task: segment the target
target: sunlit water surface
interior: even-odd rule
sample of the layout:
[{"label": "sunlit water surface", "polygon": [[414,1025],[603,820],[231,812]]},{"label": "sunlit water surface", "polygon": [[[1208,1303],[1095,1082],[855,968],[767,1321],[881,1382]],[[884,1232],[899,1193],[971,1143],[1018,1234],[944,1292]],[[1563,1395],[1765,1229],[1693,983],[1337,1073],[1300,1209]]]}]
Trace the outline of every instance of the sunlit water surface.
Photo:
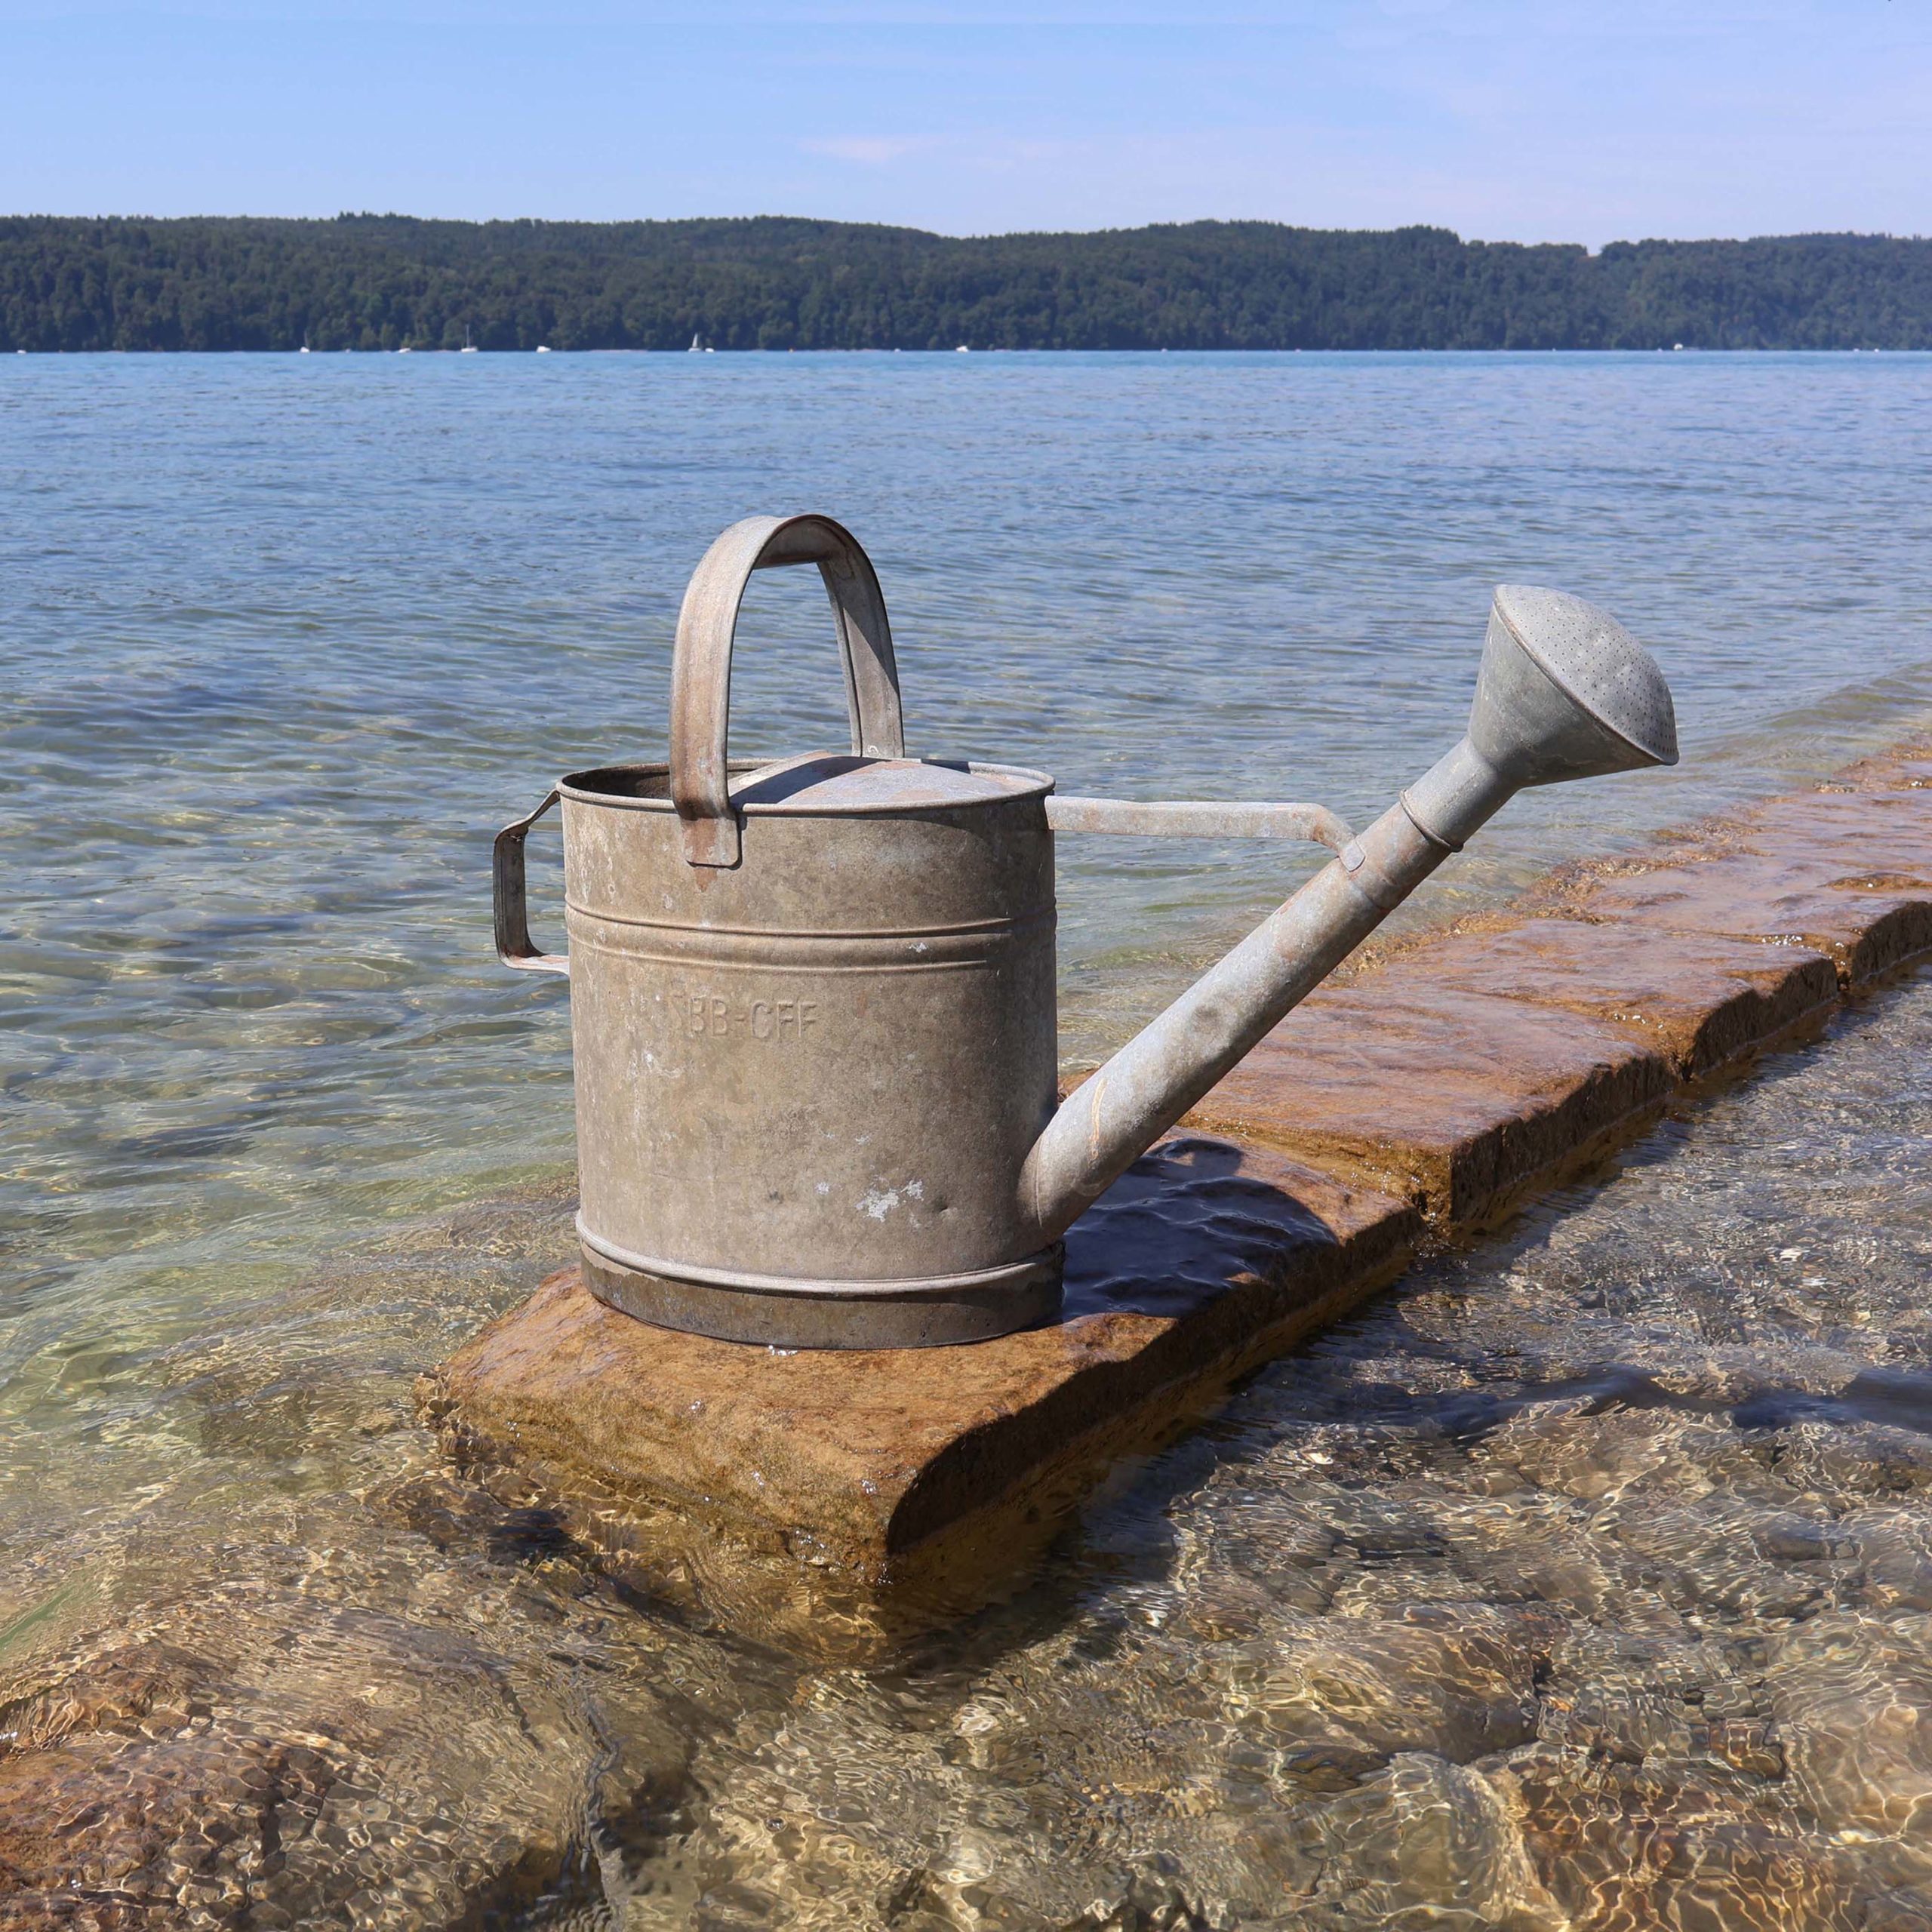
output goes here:
[{"label": "sunlit water surface", "polygon": [[[1650,1922],[1619,1890],[1662,1859],[1727,1923],[1932,1924],[1916,1806],[1932,1784],[1926,1300],[1932,989],[1890,995],[1768,1079],[1660,1131],[1613,1185],[1533,1217],[1508,1244],[1423,1270],[1400,1295],[1260,1380],[1217,1429],[1129,1478],[1087,1515],[1044,1584],[888,1672],[814,1672],[598,1590],[535,1530],[467,1518],[409,1420],[409,1380],[565,1253],[571,1121],[561,989],[500,971],[488,943],[488,840],[566,768],[660,750],[669,636],[685,577],[722,524],[756,509],[825,509],[869,543],[893,608],[914,749],[1011,759],[1124,797],[1313,797],[1364,819],[1454,740],[1495,581],[1549,581],[1606,603],[1657,648],[1677,690],[1686,760],[1678,772],[1528,797],[1420,904],[1424,919],[1504,894],[1553,861],[1826,773],[1932,715],[1932,358],[1156,356],[14,358],[0,368],[5,912],[0,915],[0,1672],[88,1674],[124,1641],[197,1658],[211,1766],[307,1726],[313,1784],[355,1828],[275,1853],[284,1895],[399,1924],[496,1870],[503,1922],[847,1925],[1361,1924],[1454,1903],[1475,1924]],[[1072,1061],[1115,1042],[1303,874],[1279,850],[1063,841],[1063,1042]],[[752,755],[840,740],[841,691],[816,584],[776,572],[748,600],[733,730]],[[538,928],[557,926],[554,866],[537,877]]]}]

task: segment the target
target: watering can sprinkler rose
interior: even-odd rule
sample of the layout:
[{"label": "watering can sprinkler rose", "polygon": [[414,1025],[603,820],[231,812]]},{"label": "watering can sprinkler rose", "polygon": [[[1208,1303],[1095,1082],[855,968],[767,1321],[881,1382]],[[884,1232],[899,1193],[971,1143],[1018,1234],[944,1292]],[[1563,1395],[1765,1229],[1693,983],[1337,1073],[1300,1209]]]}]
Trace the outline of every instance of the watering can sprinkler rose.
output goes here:
[{"label": "watering can sprinkler rose", "polygon": [[[584,1278],[600,1299],[650,1323],[785,1347],[900,1348],[981,1340],[1051,1318],[1059,1304],[1062,1235],[1101,1193],[1520,789],[1676,761],[1672,700],[1652,658],[1607,614],[1555,590],[1506,586],[1495,592],[1467,735],[1359,835],[1318,806],[1131,803],[1057,795],[1049,775],[1011,766],[906,756],[888,615],[873,566],[852,535],[827,517],[746,519],[711,546],[684,598],[673,657],[669,761],[574,773],[495,843],[496,943],[506,964],[571,976]],[[1309,838],[1332,847],[1335,858],[1063,1102],[1057,1100],[1054,832]],[[756,766],[728,757],[730,668],[738,605],[755,570],[804,562],[819,567],[835,611],[853,746]],[[561,800],[568,957],[537,952],[525,918],[524,842],[534,820]]]}]

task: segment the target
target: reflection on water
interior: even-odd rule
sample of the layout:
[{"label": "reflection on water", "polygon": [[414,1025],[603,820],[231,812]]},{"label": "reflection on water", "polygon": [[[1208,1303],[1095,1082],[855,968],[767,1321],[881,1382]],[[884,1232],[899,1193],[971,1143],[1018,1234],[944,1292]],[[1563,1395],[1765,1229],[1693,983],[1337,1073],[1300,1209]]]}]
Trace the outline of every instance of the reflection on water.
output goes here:
[{"label": "reflection on water", "polygon": [[[410,1415],[411,1379],[567,1254],[571,1124],[561,994],[499,971],[488,948],[488,837],[561,771],[657,749],[675,599],[709,537],[752,508],[826,507],[872,545],[894,609],[917,748],[1041,764],[1076,789],[1135,796],[1314,796],[1363,820],[1458,729],[1491,583],[1543,578],[1603,599],[1659,645],[1680,695],[1687,761],[1676,774],[1526,798],[1417,915],[1506,892],[1553,860],[1832,768],[1924,718],[1931,358],[24,358],[0,371],[3,551],[0,986],[0,1874],[65,1874],[52,1914],[157,1922],[938,1926],[1932,1924],[1932,1692],[1924,1343],[1932,991],[1921,983],[1647,1146],[1620,1180],[1475,1256],[1441,1260],[1364,1318],[1258,1380],[1215,1430],[1122,1479],[1025,1596],[884,1672],[811,1670],[617,1593],[533,1512],[504,1516],[440,1474]],[[1287,884],[1279,853],[1067,840],[1063,948],[1069,1057],[1114,1041]],[[734,728],[752,756],[838,736],[823,603],[779,574],[754,592]]]}]

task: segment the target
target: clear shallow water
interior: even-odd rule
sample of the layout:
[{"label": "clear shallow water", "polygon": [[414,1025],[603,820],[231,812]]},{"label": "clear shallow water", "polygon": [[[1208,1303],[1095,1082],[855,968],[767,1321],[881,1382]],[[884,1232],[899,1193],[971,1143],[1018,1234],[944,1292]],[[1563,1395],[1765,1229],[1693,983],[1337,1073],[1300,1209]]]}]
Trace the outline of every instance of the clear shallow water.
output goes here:
[{"label": "clear shallow water", "polygon": [[[1061,1893],[1027,1886],[1263,1884],[1289,1815],[1367,1819],[1327,1858],[1337,1883],[1368,1872],[1394,1814],[1354,1782],[1392,1749],[1447,1764],[1520,1743],[1555,1654],[1511,1610],[1486,1661],[1426,1635],[1446,1601],[1581,1606],[1583,1655],[1598,1628],[1675,1644],[1686,1617],[1758,1629],[1764,1605],[1737,1580],[1706,1585],[1723,1524],[1737,1540],[1823,1536],[1841,1647],[1816,1696],[1895,1684],[1898,1620],[1932,1610],[1864,1578],[1917,1561],[1915,1295],[1923,1295],[1922,1095],[1932,1063],[1922,1001],[1755,1099],[1717,1152],[1646,1169],[1599,1199],[1608,1221],[1534,1224],[1521,1282],[1497,1260],[1469,1263],[1275,1374],[1200,1451],[1098,1512],[1063,1581],[962,1642],[881,1680],[801,1677],[673,1625],[603,1603],[539,1536],[478,1527],[435,1487],[408,1419],[407,1381],[562,1253],[570,1121],[566,1026],[555,988],[497,968],[488,945],[488,843],[560,771],[660,746],[669,636],[685,576],[724,522],[758,508],[823,507],[850,523],[878,561],[892,608],[916,749],[1003,758],[1055,771],[1072,787],[1149,796],[1315,796],[1360,820],[1453,740],[1478,648],[1489,586],[1545,580],[1601,600],[1657,646],[1678,693],[1686,764],[1675,773],[1519,801],[1482,852],[1460,862],[1417,916],[1503,893],[1555,860],[1823,773],[1931,713],[1932,357],[12,358],[0,366],[0,1665],[19,1672],[90,1636],[148,1628],[188,1655],[214,1654],[201,1721],[214,1756],[320,1703],[315,1734],[390,1765],[387,1870],[455,1870],[452,1841],[596,1835],[584,1823],[586,1767],[641,1738],[700,1769],[612,1855],[725,1924],[891,1918],[867,1887],[912,1884],[897,1923],[971,1923],[977,1887],[1010,1897],[1014,1923],[1082,1922]],[[1124,1033],[1300,875],[1276,851],[1065,844],[1065,1032],[1071,1059]],[[843,728],[822,598],[775,574],[755,586],[737,741],[753,755],[837,740]],[[1562,1462],[1661,1430],[1641,1506],[1690,1495],[1637,1557],[1476,1586],[1443,1552],[1541,1544],[1602,1498],[1577,1497]],[[1580,1434],[1463,1491],[1414,1503],[1468,1386]],[[1778,1399],[1819,1403],[1743,1429],[1620,1379],[1715,1343]],[[1832,1485],[1771,1489],[1719,1445],[1894,1432],[1874,1468]],[[1268,1689],[1334,1634],[1294,1620],[1377,1619],[1411,1637],[1414,1706],[1376,1716],[1383,1651],[1312,1666],[1302,1690]],[[439,1682],[420,1632],[451,1647],[457,1687],[420,1721],[471,1740],[403,1777],[391,1731],[340,1714],[352,1684],[371,1711]],[[1020,1758],[959,1717],[1008,1651],[1032,1660]],[[1860,1321],[1834,1314],[1836,1275],[1792,1291],[1765,1254],[1839,1228]],[[1296,1460],[1303,1410],[1346,1439],[1353,1497]],[[1589,1681],[1616,1711],[1654,1711],[1647,1651],[1623,1678]],[[1281,1770],[1276,1734],[1342,1741],[1333,1765]],[[1844,1396],[1867,1366],[1903,1391],[1884,1420]],[[1813,1382],[1793,1382],[1785,1331],[1830,1331]],[[1212,1675],[1217,1616],[1247,1644],[1229,1688]],[[1411,1524],[1390,1547],[1363,1545],[1348,1512]],[[1220,1820],[1163,1850],[1149,1818]],[[951,1780],[984,1755],[989,1790],[971,1804]],[[841,1768],[817,1783],[787,1739]]]},{"label": "clear shallow water", "polygon": [[69,1346],[49,1367],[84,1460],[142,1454],[112,1496],[54,1471],[34,1497],[53,1537],[10,1522],[0,1598],[0,1870],[72,1874],[115,1924],[483,1926],[574,1932],[786,1927],[845,1932],[1430,1927],[1532,1932],[1744,1927],[1914,1932],[1932,1916],[1932,1377],[1931,977],[1843,1017],[1828,1039],[1666,1121],[1607,1181],[1571,1189],[1475,1253],[1440,1255],[1364,1312],[1259,1376],[1208,1429],[1122,1474],[1063,1538],[1040,1582],[884,1669],[801,1665],[620,1594],[580,1569],[541,1515],[501,1512],[441,1474],[409,1415],[410,1374],[565,1249],[561,1199],[494,1204],[353,1253],[281,1294],[231,1306],[155,1352]]}]

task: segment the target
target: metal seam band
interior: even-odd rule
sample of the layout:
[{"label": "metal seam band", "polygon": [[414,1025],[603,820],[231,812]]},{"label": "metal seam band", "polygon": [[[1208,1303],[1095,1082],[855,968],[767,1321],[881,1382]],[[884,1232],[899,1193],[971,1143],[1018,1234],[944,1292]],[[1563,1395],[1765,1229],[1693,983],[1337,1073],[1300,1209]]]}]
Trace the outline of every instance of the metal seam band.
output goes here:
[{"label": "metal seam band", "polygon": [[898,940],[967,937],[1023,931],[1055,919],[1057,909],[1054,903],[1005,917],[935,926],[876,929],[801,930],[795,928],[740,928],[655,919],[628,918],[583,906],[566,898],[565,911],[606,924],[724,938],[747,938],[761,941]]},{"label": "metal seam band", "polygon": [[895,959],[863,956],[845,959],[754,954],[749,951],[738,956],[691,949],[657,952],[608,944],[575,934],[569,940],[572,951],[682,968],[694,973],[845,975],[860,974],[889,975],[923,972],[1005,969],[1016,949],[987,946],[928,957]]}]

